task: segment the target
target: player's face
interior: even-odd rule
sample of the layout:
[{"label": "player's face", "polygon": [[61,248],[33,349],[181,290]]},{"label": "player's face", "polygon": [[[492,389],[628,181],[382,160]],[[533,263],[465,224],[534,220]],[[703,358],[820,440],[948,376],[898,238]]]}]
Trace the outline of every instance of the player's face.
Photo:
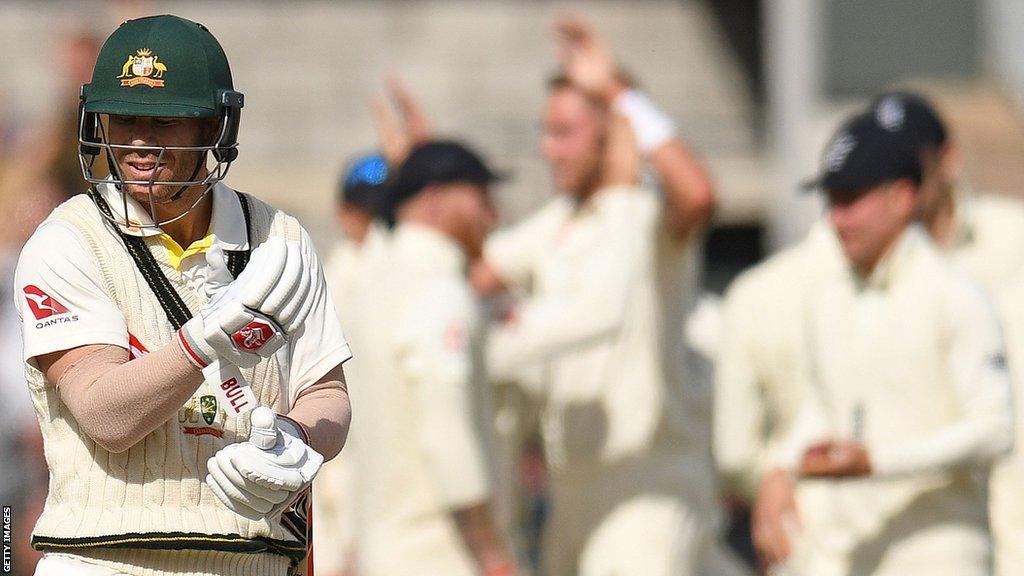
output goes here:
[{"label": "player's face", "polygon": [[589,193],[598,180],[606,122],[605,114],[577,91],[569,88],[555,89],[548,98],[543,127],[542,151],[552,170],[557,189],[576,195]]},{"label": "player's face", "polygon": [[828,192],[829,218],[835,228],[847,260],[864,275],[870,272],[903,230],[913,213],[915,205],[915,192],[913,186],[905,181],[898,181],[877,186],[864,191],[845,193]]},{"label": "player's face", "polygon": [[373,215],[362,208],[353,204],[343,203],[338,209],[338,220],[343,233],[345,237],[358,243],[360,243],[364,240],[373,221]]},{"label": "player's face", "polygon": [[455,183],[446,187],[444,194],[455,235],[466,250],[471,259],[481,254],[485,239],[496,223],[496,215],[484,185],[464,183]]},{"label": "player's face", "polygon": [[[205,164],[195,173],[197,165],[206,158],[203,152],[167,150],[160,156],[160,146],[208,146],[213,137],[211,121],[204,119],[167,118],[109,115],[107,132],[110,143],[149,147],[144,149],[113,149],[122,180],[153,181],[181,181],[202,179],[206,173]],[[166,204],[181,186],[173,185],[158,185],[134,184],[125,186],[125,191],[145,206],[149,202],[151,193],[154,204]]]}]

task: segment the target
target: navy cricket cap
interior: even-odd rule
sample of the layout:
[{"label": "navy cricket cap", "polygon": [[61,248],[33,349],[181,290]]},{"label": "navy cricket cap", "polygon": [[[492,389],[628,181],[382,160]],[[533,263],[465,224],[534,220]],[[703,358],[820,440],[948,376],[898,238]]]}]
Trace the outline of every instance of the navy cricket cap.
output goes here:
[{"label": "navy cricket cap", "polygon": [[339,203],[352,204],[376,214],[382,197],[385,193],[385,186],[388,176],[388,167],[385,158],[377,152],[356,157],[346,168],[339,186]]},{"label": "navy cricket cap", "polygon": [[463,144],[454,141],[436,140],[419,145],[412,150],[389,184],[381,216],[392,226],[395,221],[395,214],[400,205],[431,185],[460,182],[484,185],[502,179],[489,169],[478,154]]},{"label": "navy cricket cap", "polygon": [[899,133],[888,130],[879,125],[872,114],[864,113],[849,119],[831,140],[823,155],[821,173],[814,179],[803,184],[805,189],[822,189],[828,192],[851,192],[865,190],[880,184],[902,179],[909,179],[919,185],[921,181],[921,166],[918,154]]},{"label": "navy cricket cap", "polygon": [[945,124],[929,101],[920,95],[908,92],[888,92],[879,95],[873,100],[870,109],[877,123],[885,129],[899,133],[911,147],[920,152],[923,148],[938,148],[947,142],[947,132]]}]

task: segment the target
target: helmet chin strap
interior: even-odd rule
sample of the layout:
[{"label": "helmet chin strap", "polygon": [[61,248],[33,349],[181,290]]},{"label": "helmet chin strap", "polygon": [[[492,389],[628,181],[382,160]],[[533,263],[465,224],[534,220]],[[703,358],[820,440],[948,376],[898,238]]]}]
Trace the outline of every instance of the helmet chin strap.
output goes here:
[{"label": "helmet chin strap", "polygon": [[[119,180],[112,183],[115,188],[119,190],[125,202],[124,211],[126,220],[122,223],[115,222],[115,224],[122,224],[126,226],[130,225],[127,220],[127,193],[122,187],[123,178],[121,176],[120,169],[112,158],[113,154],[109,153],[105,155],[110,173],[117,176]],[[194,203],[178,215],[168,220],[158,222],[156,216],[150,208],[150,216],[153,220],[156,227],[172,223],[181,219],[199,204],[209,191],[213,189],[213,184],[207,184],[204,193],[199,196]],[[206,155],[204,152],[198,160],[195,167],[187,181],[193,181],[205,163]],[[183,185],[179,189],[171,198],[172,201],[178,201],[184,193],[191,186]],[[91,187],[98,192],[95,182]],[[142,228],[147,226],[140,225]]]},{"label": "helmet chin strap", "polygon": [[[188,177],[187,181],[194,181],[201,168],[205,163],[206,155],[204,152],[197,161],[196,165],[190,176]],[[171,196],[171,201],[178,201],[188,188],[188,186],[181,186],[177,192]]]}]

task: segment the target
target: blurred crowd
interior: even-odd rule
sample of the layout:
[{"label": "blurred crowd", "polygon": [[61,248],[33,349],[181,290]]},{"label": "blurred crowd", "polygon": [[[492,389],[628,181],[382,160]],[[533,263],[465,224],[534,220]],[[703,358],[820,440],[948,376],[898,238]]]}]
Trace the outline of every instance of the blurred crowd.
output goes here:
[{"label": "blurred crowd", "polygon": [[[379,138],[342,167],[337,189],[335,246],[321,246],[334,301],[355,357],[345,365],[354,414],[348,445],[317,477],[313,496],[316,573],[327,576],[466,575],[879,575],[1012,575],[1024,561],[1024,502],[1016,493],[1024,472],[1013,447],[1020,430],[1013,404],[1024,351],[1024,204],[972,191],[961,179],[955,133],[925,95],[896,91],[882,94],[838,126],[806,188],[825,199],[826,211],[805,238],[739,275],[721,300],[702,297],[699,250],[715,213],[715,183],[673,122],[617,62],[598,32],[578,17],[565,17],[554,24],[559,67],[548,83],[540,147],[556,188],[548,204],[500,231],[492,187],[506,176],[469,144],[445,136],[400,77],[392,77],[372,110]],[[100,42],[78,33],[61,54],[66,105],[46,126],[17,127],[0,107],[0,210],[14,216],[0,232],[0,296],[10,303],[13,269],[21,245],[54,206],[85,188],[77,162],[77,88],[90,77]],[[19,511],[15,547],[16,573],[31,574],[37,555],[28,546],[30,522],[46,494],[42,443],[25,386],[16,312],[0,306],[1,456],[0,485],[1,501]]]}]

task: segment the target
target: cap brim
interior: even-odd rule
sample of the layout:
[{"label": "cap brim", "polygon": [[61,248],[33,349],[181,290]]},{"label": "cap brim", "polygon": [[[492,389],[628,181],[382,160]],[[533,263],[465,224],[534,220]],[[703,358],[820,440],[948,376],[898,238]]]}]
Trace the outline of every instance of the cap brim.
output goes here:
[{"label": "cap brim", "polygon": [[217,117],[217,110],[205,107],[168,103],[155,103],[151,102],[143,103],[126,101],[106,100],[98,100],[86,104],[85,108],[86,112],[104,114],[111,114],[125,116],[198,118]]},{"label": "cap brim", "polygon": [[799,190],[803,193],[812,193],[823,189],[824,177],[818,176],[802,181],[799,185]]}]

